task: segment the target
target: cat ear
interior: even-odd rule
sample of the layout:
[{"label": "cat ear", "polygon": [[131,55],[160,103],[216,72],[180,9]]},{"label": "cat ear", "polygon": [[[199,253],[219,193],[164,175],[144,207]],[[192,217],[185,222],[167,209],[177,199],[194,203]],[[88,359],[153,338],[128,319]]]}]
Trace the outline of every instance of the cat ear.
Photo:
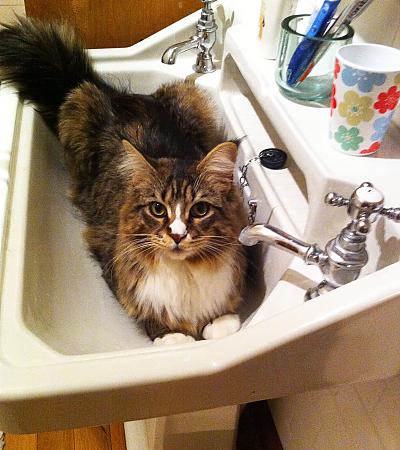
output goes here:
[{"label": "cat ear", "polygon": [[123,170],[129,171],[135,179],[142,180],[147,180],[157,173],[154,168],[144,157],[131,143],[126,140],[122,140],[122,144],[124,148],[126,153],[126,157],[121,167],[122,171]]},{"label": "cat ear", "polygon": [[200,175],[201,179],[207,181],[208,183],[219,187],[222,192],[227,193],[231,188],[234,170],[237,154],[237,145],[233,142],[225,142],[220,144],[210,151],[197,166],[197,170]]}]

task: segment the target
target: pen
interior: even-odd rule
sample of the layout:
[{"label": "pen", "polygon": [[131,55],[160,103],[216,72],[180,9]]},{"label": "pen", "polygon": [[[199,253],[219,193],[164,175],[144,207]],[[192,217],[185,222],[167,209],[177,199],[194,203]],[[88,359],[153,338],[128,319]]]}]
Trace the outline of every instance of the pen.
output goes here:
[{"label": "pen", "polygon": [[[327,31],[325,35],[333,38],[339,36],[345,28],[348,25],[355,19],[361,15],[365,10],[372,2],[374,0],[353,0],[341,13],[335,21]],[[316,64],[318,63],[329,47],[330,43],[323,43],[318,49],[315,53],[309,65],[299,79],[299,82],[302,82],[308,75]]]},{"label": "pen", "polygon": [[292,56],[287,68],[287,82],[289,86],[293,86],[297,84],[301,76],[307,69],[314,57],[315,53],[320,45],[320,42],[307,38],[319,37],[323,35],[341,0],[325,0],[322,6],[318,12],[304,39],[299,44]]},{"label": "pen", "polygon": [[353,0],[341,13],[335,21],[327,31],[326,34],[334,37],[338,34],[351,22],[364,12],[373,0]]}]

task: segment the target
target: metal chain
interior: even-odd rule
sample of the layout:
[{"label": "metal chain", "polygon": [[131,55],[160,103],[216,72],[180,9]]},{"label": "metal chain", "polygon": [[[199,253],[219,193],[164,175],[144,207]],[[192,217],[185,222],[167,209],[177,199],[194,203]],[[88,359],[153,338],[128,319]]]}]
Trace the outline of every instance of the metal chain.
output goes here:
[{"label": "metal chain", "polygon": [[240,187],[240,192],[243,193],[244,188],[249,185],[246,175],[247,175],[247,173],[249,165],[255,161],[257,161],[261,159],[257,156],[250,159],[246,164],[239,168],[241,172],[241,175],[239,179]]},{"label": "metal chain", "polygon": [[[251,190],[247,178],[247,172],[250,164],[261,159],[258,156],[250,159],[246,164],[239,168],[241,175],[239,179],[240,191],[242,195],[245,188],[248,187],[251,194]],[[249,195],[248,204],[249,211],[248,218],[248,222],[250,226],[255,222],[257,207],[257,200],[253,199]]]}]

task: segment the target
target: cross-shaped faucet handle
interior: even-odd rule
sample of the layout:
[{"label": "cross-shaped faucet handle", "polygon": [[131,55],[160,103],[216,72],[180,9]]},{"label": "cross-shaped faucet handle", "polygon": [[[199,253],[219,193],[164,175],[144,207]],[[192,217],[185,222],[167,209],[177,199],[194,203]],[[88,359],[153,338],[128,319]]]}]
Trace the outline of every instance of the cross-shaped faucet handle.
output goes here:
[{"label": "cross-shaped faucet handle", "polygon": [[325,198],[325,203],[331,206],[346,206],[348,214],[353,220],[354,230],[364,234],[368,233],[370,224],[375,220],[377,215],[381,215],[400,223],[400,208],[383,208],[384,195],[369,182],[364,182],[352,193],[349,199],[345,198],[337,193],[333,192],[328,193]]}]

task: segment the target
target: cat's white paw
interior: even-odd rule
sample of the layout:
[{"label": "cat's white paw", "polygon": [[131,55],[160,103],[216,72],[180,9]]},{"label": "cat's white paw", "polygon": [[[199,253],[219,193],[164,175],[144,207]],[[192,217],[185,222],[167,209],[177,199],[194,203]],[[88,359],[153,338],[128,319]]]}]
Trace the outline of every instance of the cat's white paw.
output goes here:
[{"label": "cat's white paw", "polygon": [[239,317],[237,314],[226,314],[215,319],[210,323],[204,327],[202,334],[204,339],[208,340],[221,338],[227,336],[236,332],[240,329],[241,325]]},{"label": "cat's white paw", "polygon": [[153,343],[154,345],[159,346],[177,345],[181,344],[185,344],[195,342],[195,340],[192,336],[186,335],[182,333],[169,333],[160,338],[156,338]]}]

